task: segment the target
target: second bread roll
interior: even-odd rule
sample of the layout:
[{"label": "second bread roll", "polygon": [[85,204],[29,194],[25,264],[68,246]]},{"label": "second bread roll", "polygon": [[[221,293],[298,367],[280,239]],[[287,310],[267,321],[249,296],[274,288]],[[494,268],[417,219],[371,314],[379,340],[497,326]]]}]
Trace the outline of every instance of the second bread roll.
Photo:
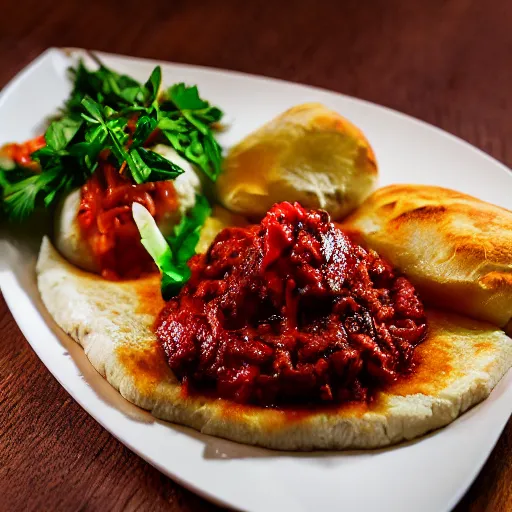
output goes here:
[{"label": "second bread roll", "polygon": [[392,185],[375,191],[344,223],[343,227],[349,230],[367,246],[375,250],[406,275],[415,285],[425,300],[505,328],[512,316],[512,212],[461,193],[439,187],[416,185]]}]

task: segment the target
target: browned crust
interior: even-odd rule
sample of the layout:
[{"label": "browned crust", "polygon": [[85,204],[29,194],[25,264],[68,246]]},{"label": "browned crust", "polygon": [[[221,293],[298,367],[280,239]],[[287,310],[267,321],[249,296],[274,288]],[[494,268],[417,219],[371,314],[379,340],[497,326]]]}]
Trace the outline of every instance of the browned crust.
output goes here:
[{"label": "browned crust", "polygon": [[512,212],[458,192],[439,187],[419,185],[393,185],[376,190],[341,226],[349,231],[364,244],[375,250],[403,272],[416,286],[426,299],[433,303],[504,327],[512,316]]},{"label": "browned crust", "polygon": [[166,363],[165,358],[153,332],[153,326],[160,304],[158,275],[137,281],[113,283],[80,271],[63,260],[45,239],[38,262],[38,283],[44,303],[59,325],[81,345],[92,364],[127,400],[151,412],[157,417],[192,427],[202,432],[249,444],[288,450],[371,448],[388,445],[416,437],[450,422],[474,404],[484,399],[512,364],[512,340],[494,326],[456,315],[433,311],[428,312],[429,332],[426,341],[417,348],[417,369],[410,375],[380,391],[373,402],[350,404],[312,410],[279,410],[237,405],[225,400],[186,394]]}]

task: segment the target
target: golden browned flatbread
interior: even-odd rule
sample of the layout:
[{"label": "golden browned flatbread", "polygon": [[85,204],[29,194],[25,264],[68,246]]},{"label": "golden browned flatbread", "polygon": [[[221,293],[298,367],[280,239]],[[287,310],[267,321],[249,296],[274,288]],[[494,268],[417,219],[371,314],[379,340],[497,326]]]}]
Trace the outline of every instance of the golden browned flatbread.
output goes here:
[{"label": "golden browned flatbread", "polygon": [[152,330],[152,325],[163,304],[159,290],[159,277],[155,276],[130,282],[111,282],[79,270],[65,261],[46,238],[42,245],[37,266],[38,284],[45,305],[59,326],[82,346],[87,356],[97,371],[129,401],[151,412],[156,417],[192,427],[202,432],[244,443],[285,450],[375,448],[414,438],[451,422],[470,407],[486,398],[496,384],[512,365],[512,340],[491,324],[433,310],[428,311],[429,331],[426,340],[416,348],[417,371],[379,392],[373,402],[343,405],[325,409],[285,411],[238,405],[222,399],[212,399],[200,396],[187,396],[168,366]]},{"label": "golden browned flatbread", "polygon": [[376,190],[340,227],[350,230],[362,239],[363,244],[375,250],[408,277],[418,290],[423,298],[432,303],[505,328],[512,317],[512,212],[461,193],[439,187],[418,185],[392,185]]}]

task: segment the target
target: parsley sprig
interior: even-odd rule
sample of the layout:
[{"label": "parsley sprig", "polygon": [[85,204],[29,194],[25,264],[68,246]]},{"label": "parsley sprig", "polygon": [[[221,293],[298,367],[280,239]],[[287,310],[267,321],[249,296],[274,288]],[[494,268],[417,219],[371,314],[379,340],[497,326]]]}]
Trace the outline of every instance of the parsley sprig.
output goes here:
[{"label": "parsley sprig", "polygon": [[70,97],[66,102],[63,111],[66,115],[73,114],[82,115],[82,101],[87,95],[101,105],[117,110],[121,110],[126,108],[143,107],[157,98],[161,80],[161,69],[158,65],[153,71],[148,80],[144,85],[126,75],[119,74],[103,65],[92,53],[91,56],[99,66],[97,70],[91,71],[86,68],[81,59],[76,68],[70,68],[70,74],[74,84]]},{"label": "parsley sprig", "polygon": [[181,82],[169,88],[165,94],[158,126],[176,151],[192,162],[199,166],[212,181],[216,180],[221,171],[221,149],[212,132],[212,126],[221,120],[223,112],[200,98],[196,86],[188,87]]},{"label": "parsley sprig", "polygon": [[[172,86],[161,94],[161,68],[157,66],[143,85],[130,77],[114,72],[98,61],[99,69],[90,72],[81,61],[72,71],[74,85],[70,96],[61,112],[61,118],[52,122],[45,133],[46,146],[32,154],[32,159],[40,165],[41,173],[33,174],[16,166],[12,168],[0,168],[0,187],[2,191],[3,207],[10,219],[20,221],[29,216],[40,201],[47,207],[53,205],[60,195],[84,183],[97,168],[100,154],[107,150],[114,162],[121,169],[124,165],[135,183],[174,179],[184,171],[179,166],[145,147],[148,137],[158,129],[165,141],[186,159],[195,164],[214,182],[221,170],[221,149],[213,134],[212,127],[222,118],[222,112],[200,98],[196,86],[188,87],[181,83]],[[135,130],[128,127],[135,118]]]},{"label": "parsley sprig", "polygon": [[79,159],[91,149],[85,147],[81,152],[74,147],[68,147],[75,138],[82,125],[82,121],[69,118],[64,118],[51,123],[45,135],[46,146],[32,154],[32,159],[41,166],[42,172],[37,174],[32,173],[19,167],[0,170],[0,183],[3,189],[3,206],[10,218],[16,220],[22,220],[29,216],[35,208],[37,199],[41,197],[45,206],[51,205],[59,193],[70,190],[73,186],[83,183],[88,172],[79,165]]},{"label": "parsley sprig", "polygon": [[151,181],[158,181],[174,179],[184,172],[179,166],[154,152],[142,147],[143,144],[156,125],[156,119],[150,116],[155,114],[143,115],[137,121],[134,135],[129,148],[127,146],[129,136],[126,130],[128,119],[109,107],[103,107],[91,98],[87,96],[82,99],[82,105],[87,113],[82,113],[82,118],[87,121],[89,126],[85,136],[86,140],[99,142],[103,149],[109,149],[117,161],[119,167],[126,163],[136,184]]}]

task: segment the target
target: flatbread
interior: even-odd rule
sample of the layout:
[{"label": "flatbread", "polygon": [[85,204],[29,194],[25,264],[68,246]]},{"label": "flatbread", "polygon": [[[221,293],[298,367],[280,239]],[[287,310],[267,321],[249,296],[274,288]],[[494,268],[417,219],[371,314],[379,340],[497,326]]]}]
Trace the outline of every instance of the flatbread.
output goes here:
[{"label": "flatbread", "polygon": [[423,299],[480,320],[488,321],[500,327],[506,327],[512,316],[512,212],[459,192],[435,186],[398,184],[377,189],[343,224],[341,228],[352,232],[360,243],[371,248],[403,273],[414,285]]},{"label": "flatbread", "polygon": [[76,268],[63,259],[45,237],[42,245],[37,266],[38,284],[44,304],[59,326],[84,348],[85,353],[98,372],[129,401],[149,411],[156,417],[192,427],[198,431],[244,443],[285,450],[376,448],[411,439],[448,424],[472,406],[486,398],[497,383],[512,365],[512,340],[499,329],[490,324],[434,310],[428,311],[429,331],[427,338],[416,350],[417,368],[412,374],[381,391],[370,404],[362,403],[312,410],[280,410],[235,404],[227,400],[187,395],[166,363],[163,352],[152,331],[154,321],[163,304],[159,290],[159,275],[128,282],[110,282]]}]

